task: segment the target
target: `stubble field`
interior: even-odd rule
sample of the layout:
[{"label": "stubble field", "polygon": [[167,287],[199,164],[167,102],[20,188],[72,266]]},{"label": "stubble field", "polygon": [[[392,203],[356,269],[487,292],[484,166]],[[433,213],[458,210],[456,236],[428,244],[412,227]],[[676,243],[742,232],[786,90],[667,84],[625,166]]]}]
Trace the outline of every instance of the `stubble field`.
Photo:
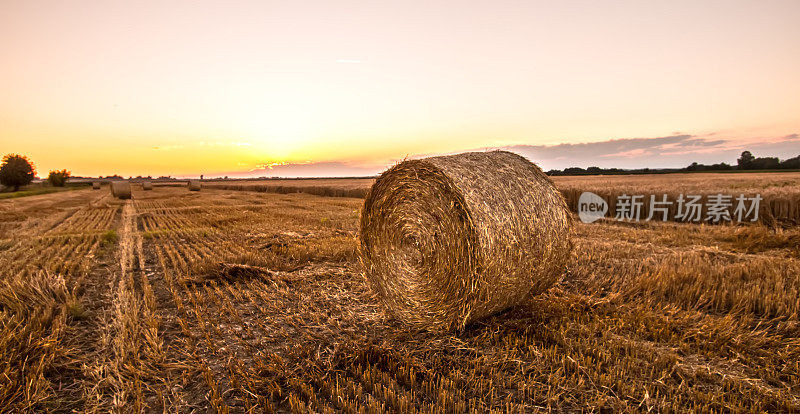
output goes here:
[{"label": "stubble field", "polygon": [[[796,226],[713,226],[665,222],[576,224],[575,250],[557,286],[520,307],[446,335],[412,330],[387,317],[359,271],[356,234],[362,199],[233,190],[208,185],[200,192],[158,186],[151,192],[134,185],[133,200],[113,200],[105,187],[0,201],[0,411],[288,412],[643,411],[799,411],[800,407],[800,233]],[[783,186],[772,175],[755,184],[767,192]],[[729,177],[722,174],[704,188],[710,193]]]}]

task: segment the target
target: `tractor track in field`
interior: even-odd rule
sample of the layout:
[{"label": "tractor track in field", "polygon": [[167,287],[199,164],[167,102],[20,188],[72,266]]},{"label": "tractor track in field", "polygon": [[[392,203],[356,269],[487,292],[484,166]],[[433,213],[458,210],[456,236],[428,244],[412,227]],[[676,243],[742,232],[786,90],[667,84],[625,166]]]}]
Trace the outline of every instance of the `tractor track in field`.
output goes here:
[{"label": "tractor track in field", "polygon": [[[168,286],[166,270],[161,268],[155,248],[142,234],[140,219],[136,201],[128,199],[123,206],[119,226],[119,238],[114,255],[110,255],[104,278],[103,312],[96,325],[99,332],[93,368],[89,370],[95,382],[87,388],[86,411],[126,411],[132,407],[134,411],[184,411],[203,408],[207,403],[205,397],[206,389],[200,385],[202,372],[198,367],[187,364],[186,338],[181,329],[176,316],[177,307]],[[186,378],[195,378],[197,381],[185,382]]]},{"label": "tractor track in field", "polygon": [[97,257],[98,264],[86,276],[81,285],[81,301],[85,306],[86,318],[74,324],[68,336],[67,342],[76,355],[73,364],[80,367],[79,373],[72,370],[71,380],[79,386],[59,399],[70,403],[61,407],[58,411],[104,412],[125,409],[132,403],[135,411],[142,411],[144,405],[141,400],[131,402],[132,388],[141,387],[141,382],[138,378],[147,368],[142,365],[140,344],[144,333],[142,312],[145,307],[144,290],[140,276],[147,272],[142,251],[142,241],[136,229],[136,218],[134,201],[126,200],[113,228],[117,235],[116,245],[101,248]]},{"label": "tractor track in field", "polygon": [[[101,386],[99,379],[103,368],[96,362],[101,358],[104,327],[111,306],[112,300],[109,281],[113,279],[118,263],[116,259],[116,248],[111,244],[98,241],[90,254],[95,263],[76,279],[70,289],[79,305],[68,312],[70,320],[66,327],[63,340],[64,347],[68,352],[51,379],[53,383],[55,397],[48,407],[51,412],[62,412],[90,411],[98,405],[92,399]],[[119,208],[115,208],[112,228],[115,232],[120,226]],[[90,200],[90,206],[95,208],[101,198]]]}]

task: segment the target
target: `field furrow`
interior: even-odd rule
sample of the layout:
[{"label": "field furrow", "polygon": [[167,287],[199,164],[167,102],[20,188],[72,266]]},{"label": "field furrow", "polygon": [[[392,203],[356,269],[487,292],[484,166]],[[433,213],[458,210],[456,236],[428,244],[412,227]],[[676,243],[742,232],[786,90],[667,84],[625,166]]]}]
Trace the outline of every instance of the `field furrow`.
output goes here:
[{"label": "field furrow", "polygon": [[[0,310],[3,355],[8,356],[0,374],[8,375],[16,388],[28,383],[28,394],[15,394],[0,386],[0,408],[28,407],[46,411],[240,412],[497,412],[576,411],[590,406],[602,411],[667,411],[692,412],[800,410],[800,258],[798,229],[752,226],[701,226],[671,223],[599,223],[577,226],[574,253],[558,285],[516,308],[471,325],[461,332],[436,333],[411,329],[388,315],[361,275],[356,238],[360,200],[301,194],[248,193],[213,190],[189,193],[182,188],[158,187],[149,192],[134,190],[133,200],[116,201],[95,193],[65,195],[64,209],[37,226],[16,203],[19,214],[2,227]],[[35,367],[17,363],[22,354],[37,358]]]}]

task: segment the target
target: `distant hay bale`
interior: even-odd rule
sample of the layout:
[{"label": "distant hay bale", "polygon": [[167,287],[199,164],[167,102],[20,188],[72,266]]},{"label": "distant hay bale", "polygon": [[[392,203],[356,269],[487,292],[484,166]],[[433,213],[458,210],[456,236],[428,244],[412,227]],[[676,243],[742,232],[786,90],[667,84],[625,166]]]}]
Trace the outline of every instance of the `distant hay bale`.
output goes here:
[{"label": "distant hay bale", "polygon": [[201,182],[197,180],[190,180],[188,184],[188,187],[190,191],[200,191],[201,189]]},{"label": "distant hay bale", "polygon": [[96,181],[92,182],[92,188],[93,190],[97,190],[101,189],[101,183],[99,181]]},{"label": "distant hay bale", "polygon": [[114,197],[121,199],[131,199],[131,184],[127,181],[116,181],[111,183],[111,192]]},{"label": "distant hay bale", "polygon": [[370,285],[395,317],[410,324],[434,330],[462,328],[472,322],[519,304],[530,296],[545,291],[559,279],[571,250],[572,218],[562,197],[548,177],[535,165],[519,155],[502,151],[467,153],[402,162],[381,174],[367,195],[360,219],[360,256]]},{"label": "distant hay bale", "polygon": [[143,181],[142,184],[142,188],[144,191],[148,191],[153,189],[153,185],[151,182],[147,181]]}]

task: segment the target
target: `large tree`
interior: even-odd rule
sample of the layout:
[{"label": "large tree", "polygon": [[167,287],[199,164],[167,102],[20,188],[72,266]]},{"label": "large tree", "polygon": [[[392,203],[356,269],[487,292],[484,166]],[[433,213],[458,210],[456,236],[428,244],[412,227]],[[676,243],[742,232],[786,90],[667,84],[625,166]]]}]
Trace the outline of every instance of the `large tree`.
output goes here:
[{"label": "large tree", "polygon": [[25,156],[14,154],[9,154],[4,157],[0,166],[0,184],[14,188],[14,191],[18,191],[20,186],[29,184],[33,179],[35,175],[35,168],[31,162]]},{"label": "large tree", "polygon": [[738,168],[744,170],[748,169],[752,169],[752,165],[755,158],[750,151],[745,151],[741,153],[741,157],[737,160]]}]

